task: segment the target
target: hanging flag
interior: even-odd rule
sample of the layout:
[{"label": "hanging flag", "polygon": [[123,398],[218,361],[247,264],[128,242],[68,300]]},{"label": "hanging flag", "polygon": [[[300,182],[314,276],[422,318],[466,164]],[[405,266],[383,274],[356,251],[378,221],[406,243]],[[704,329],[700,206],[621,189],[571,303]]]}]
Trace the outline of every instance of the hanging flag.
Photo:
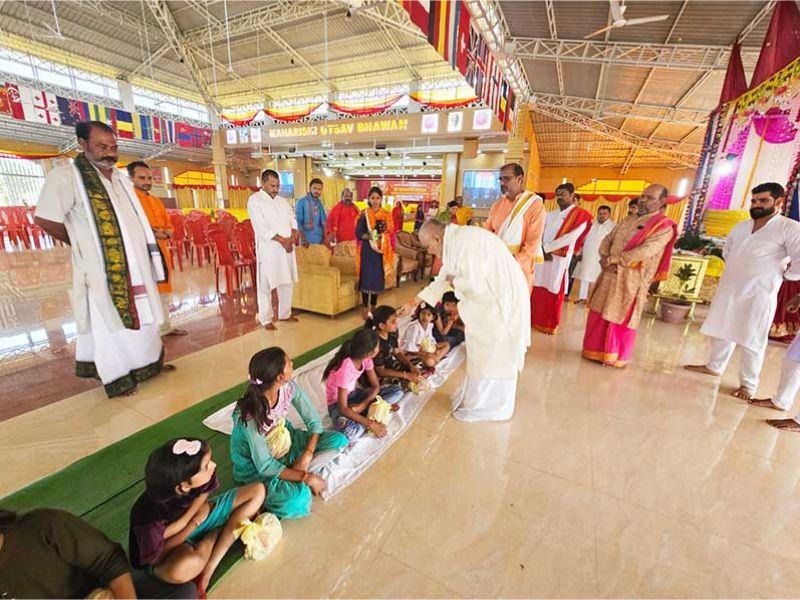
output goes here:
[{"label": "hanging flag", "polygon": [[7,89],[5,85],[0,85],[0,114],[4,114],[11,115],[12,111]]},{"label": "hanging flag", "polygon": [[56,99],[62,125],[69,126],[75,126],[77,123],[89,120],[89,107],[87,102],[77,100],[58,96]]},{"label": "hanging flag", "polygon": [[12,117],[19,120],[24,120],[24,111],[23,109],[19,86],[12,83],[6,83],[6,88]]},{"label": "hanging flag", "polygon": [[109,109],[112,124],[111,125],[119,138],[126,139],[133,139],[134,135],[133,118],[131,113],[120,109],[113,108]]},{"label": "hanging flag", "polygon": [[153,116],[152,119],[153,131],[152,138],[154,142],[158,143],[162,143],[161,125],[161,121],[160,117]]},{"label": "hanging flag", "polygon": [[139,130],[139,135],[140,139],[148,141],[153,141],[153,126],[152,117],[149,115],[138,114]]},{"label": "hanging flag", "polygon": [[413,23],[427,36],[429,32],[428,26],[429,20],[430,4],[430,0],[399,0],[402,6],[410,16]]},{"label": "hanging flag", "polygon": [[175,122],[171,120],[167,119],[162,119],[162,140],[166,143],[176,143],[175,130]]},{"label": "hanging flag", "polygon": [[102,105],[91,103],[89,103],[89,116],[90,120],[99,121],[108,125],[111,126],[111,120],[109,112],[109,109]]}]

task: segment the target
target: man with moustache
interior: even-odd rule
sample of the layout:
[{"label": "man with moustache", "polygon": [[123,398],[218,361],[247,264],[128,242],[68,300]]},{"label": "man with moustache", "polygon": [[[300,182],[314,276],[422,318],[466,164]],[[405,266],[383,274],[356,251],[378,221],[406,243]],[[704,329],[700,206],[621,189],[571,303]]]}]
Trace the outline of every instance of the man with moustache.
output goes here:
[{"label": "man with moustache", "polygon": [[768,334],[777,303],[777,293],[784,279],[792,281],[800,280],[800,223],[782,216],[780,211],[785,195],[783,187],[779,183],[770,182],[757,185],[751,192],[751,219],[737,223],[726,237],[723,252],[726,266],[701,331],[710,338],[710,360],[704,365],[687,365],[687,369],[707,375],[718,376],[724,372],[737,345],[741,349],[740,366],[740,386],[732,393],[735,397],[750,401],[755,396],[768,342]]},{"label": "man with moustache", "polygon": [[78,329],[76,352],[76,376],[101,379],[108,397],[133,394],[138,384],[163,370],[174,370],[173,365],[163,365],[163,348],[159,331],[164,319],[156,283],[167,280],[165,262],[130,179],[117,168],[118,148],[115,133],[106,123],[91,121],[76,124],[76,134],[81,151],[70,165],[56,168],[47,175],[36,209],[35,222],[53,237],[72,247],[73,286],[71,298]]},{"label": "man with moustache", "polygon": [[499,179],[502,196],[492,206],[484,227],[499,236],[520,265],[527,280],[529,291],[533,289],[535,263],[543,261],[542,240],[546,214],[543,201],[538,195],[525,189],[524,171],[518,163],[508,163],[501,168]]}]

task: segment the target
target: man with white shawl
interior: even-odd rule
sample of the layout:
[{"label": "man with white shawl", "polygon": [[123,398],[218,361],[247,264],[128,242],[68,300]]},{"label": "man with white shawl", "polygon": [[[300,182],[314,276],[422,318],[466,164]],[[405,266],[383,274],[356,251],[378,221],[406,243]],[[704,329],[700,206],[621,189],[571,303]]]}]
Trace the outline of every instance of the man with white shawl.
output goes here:
[{"label": "man with white shawl", "polygon": [[740,387],[732,393],[736,397],[751,401],[756,393],[768,343],[768,335],[777,304],[777,294],[784,279],[792,281],[800,280],[800,223],[782,216],[779,211],[785,194],[783,188],[779,183],[763,183],[752,189],[750,214],[752,218],[735,225],[726,238],[723,251],[726,265],[701,332],[710,337],[711,352],[709,361],[704,365],[688,365],[686,369],[718,377],[724,372],[737,345],[741,348],[740,367]]},{"label": "man with white shawl", "polygon": [[277,330],[275,321],[297,321],[291,310],[294,284],[298,281],[295,247],[299,241],[298,227],[295,214],[288,200],[278,195],[280,183],[278,173],[268,168],[261,174],[262,190],[253,194],[248,200],[247,211],[255,233],[257,262],[257,297],[259,322],[268,330]]},{"label": "man with white shawl", "polygon": [[609,206],[603,205],[598,208],[596,219],[585,238],[579,261],[574,272],[574,279],[580,282],[577,302],[583,302],[588,298],[590,286],[595,283],[601,272],[599,247],[602,241],[614,228],[615,222],[610,219],[611,210]]},{"label": "man with white shawl", "polygon": [[485,223],[485,228],[499,236],[520,265],[526,278],[530,293],[534,283],[534,265],[543,261],[543,255],[541,244],[545,221],[544,203],[540,197],[524,188],[524,171],[518,163],[508,163],[501,168],[499,178],[502,197],[492,205],[489,215]]},{"label": "man with white shawl", "polygon": [[451,399],[455,418],[465,421],[492,421],[510,419],[514,412],[518,375],[524,367],[525,356],[531,341],[529,292],[523,272],[503,241],[486,230],[469,226],[447,225],[435,220],[428,220],[419,231],[420,242],[433,254],[440,257],[443,263],[439,276],[400,312],[410,314],[422,301],[434,307],[452,286],[459,299],[459,314],[465,325],[467,361],[467,375],[464,382]]},{"label": "man with white shawl", "polygon": [[133,394],[138,384],[163,370],[174,370],[174,365],[163,365],[163,348],[159,328],[164,319],[156,282],[166,281],[166,265],[129,177],[116,168],[118,153],[115,133],[104,123],[93,121],[76,124],[76,133],[81,151],[72,164],[56,168],[47,175],[36,209],[35,222],[53,237],[71,246],[73,277],[71,298],[78,331],[76,350],[76,376],[101,379],[108,397]]}]

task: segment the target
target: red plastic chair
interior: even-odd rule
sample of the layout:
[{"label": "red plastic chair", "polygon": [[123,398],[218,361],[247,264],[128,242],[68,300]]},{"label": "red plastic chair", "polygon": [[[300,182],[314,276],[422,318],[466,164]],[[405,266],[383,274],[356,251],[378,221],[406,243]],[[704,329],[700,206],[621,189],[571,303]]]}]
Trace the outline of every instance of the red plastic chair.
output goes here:
[{"label": "red plastic chair", "polygon": [[211,262],[212,256],[212,248],[213,244],[208,238],[206,230],[208,226],[204,219],[186,219],[185,226],[191,241],[190,248],[190,257],[193,265],[196,256],[198,266],[202,267],[204,263],[203,258],[205,255],[207,261]]},{"label": "red plastic chair", "polygon": [[240,270],[240,281],[243,281],[243,276],[245,269],[249,271],[252,289],[256,289],[257,281],[257,262],[255,250],[255,242],[251,226],[249,229],[246,227],[237,227],[234,231],[234,245],[238,254]]},{"label": "red plastic chair", "polygon": [[224,268],[225,272],[226,286],[226,293],[230,295],[235,291],[239,290],[239,279],[238,274],[240,266],[233,254],[228,237],[224,231],[216,230],[213,230],[207,234],[216,251],[216,258],[214,266],[217,293],[220,294],[219,281],[219,270]]},{"label": "red plastic chair", "polygon": [[190,250],[190,246],[191,240],[186,236],[185,222],[185,218],[180,211],[167,210],[167,212],[173,228],[173,235],[169,242],[168,246],[173,258],[173,263],[177,262],[180,271],[183,271],[183,258]]}]

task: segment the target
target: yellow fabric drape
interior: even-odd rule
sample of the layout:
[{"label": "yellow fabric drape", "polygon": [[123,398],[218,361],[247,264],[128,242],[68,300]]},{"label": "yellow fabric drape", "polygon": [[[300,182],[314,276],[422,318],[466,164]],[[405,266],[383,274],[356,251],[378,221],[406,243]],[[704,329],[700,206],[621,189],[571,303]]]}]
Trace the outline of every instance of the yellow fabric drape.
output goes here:
[{"label": "yellow fabric drape", "polygon": [[228,207],[235,209],[242,209],[246,210],[248,199],[255,192],[249,189],[228,189]]}]

